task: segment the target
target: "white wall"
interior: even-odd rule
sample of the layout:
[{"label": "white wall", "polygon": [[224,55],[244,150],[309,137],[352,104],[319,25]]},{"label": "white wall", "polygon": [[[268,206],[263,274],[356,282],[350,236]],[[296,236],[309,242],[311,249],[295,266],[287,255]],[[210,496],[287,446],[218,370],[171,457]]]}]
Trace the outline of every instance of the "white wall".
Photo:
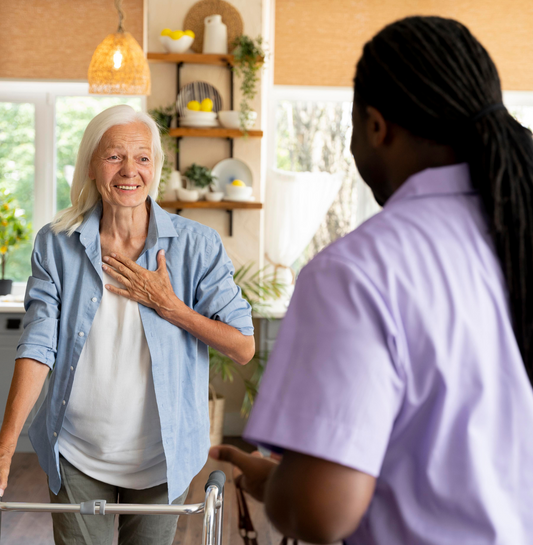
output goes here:
[{"label": "white wall", "polygon": [[[216,229],[221,236],[225,247],[236,268],[250,262],[255,262],[259,268],[263,263],[263,211],[235,210],[233,216],[233,237],[228,236],[228,214],[224,211],[183,210],[182,215]],[[160,32],[163,28],[182,29],[187,12],[198,0],[147,0],[147,52],[165,52],[159,41]],[[211,168],[219,161],[229,157],[229,143],[223,139],[210,139],[190,138],[180,140],[180,169],[183,173],[192,162]],[[152,93],[147,102],[148,109],[166,105],[176,100],[176,86],[177,66],[172,64],[151,63]],[[260,139],[234,139],[234,157],[244,161],[252,169],[254,194],[256,201],[261,201],[264,190],[264,183],[262,179],[262,156],[264,148]],[[181,85],[198,80],[207,82],[215,86],[221,95],[224,109],[229,109],[229,70],[214,66],[184,65],[181,72]],[[244,25],[244,33],[254,38],[265,33],[262,0],[230,0],[231,4],[240,12]],[[238,434],[243,426],[238,414],[244,391],[237,380],[232,386],[216,384],[217,390],[227,398],[226,434]],[[252,106],[258,113],[258,121],[253,129],[265,129],[261,117],[263,92],[260,84]],[[240,82],[236,77],[235,84],[234,109],[238,109],[240,98]]]}]

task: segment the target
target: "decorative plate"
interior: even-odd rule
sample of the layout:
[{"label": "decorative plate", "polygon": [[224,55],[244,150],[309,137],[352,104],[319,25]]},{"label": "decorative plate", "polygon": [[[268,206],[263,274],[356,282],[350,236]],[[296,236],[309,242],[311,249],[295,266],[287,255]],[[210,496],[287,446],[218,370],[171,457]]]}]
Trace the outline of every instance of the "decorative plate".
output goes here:
[{"label": "decorative plate", "polygon": [[236,179],[243,181],[248,186],[252,186],[253,181],[252,172],[247,164],[237,159],[230,158],[221,161],[214,166],[211,173],[217,177],[215,184],[216,184],[217,191],[225,192],[226,185],[231,183]]},{"label": "decorative plate", "polygon": [[176,106],[180,117],[184,117],[188,110],[187,105],[190,101],[195,100],[201,103],[203,99],[210,98],[213,103],[213,112],[219,112],[222,108],[222,100],[220,95],[216,88],[206,82],[196,81],[188,84],[181,88],[177,96]]}]

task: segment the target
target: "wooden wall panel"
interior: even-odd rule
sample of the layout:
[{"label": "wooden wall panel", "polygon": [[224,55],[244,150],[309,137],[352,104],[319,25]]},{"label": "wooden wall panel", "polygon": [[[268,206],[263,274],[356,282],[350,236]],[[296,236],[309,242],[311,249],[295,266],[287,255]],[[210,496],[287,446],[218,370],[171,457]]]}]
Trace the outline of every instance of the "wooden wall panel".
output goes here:
[{"label": "wooden wall panel", "polygon": [[411,15],[435,15],[457,19],[468,27],[490,53],[499,70],[503,88],[507,90],[533,90],[533,1],[528,0],[284,0],[276,0],[274,63],[274,81],[279,85],[330,86],[352,86],[356,63],[361,53],[364,43],[385,25],[398,19]]},{"label": "wooden wall panel", "polygon": [[[87,80],[87,73],[92,55],[96,47],[108,34],[116,32],[118,25],[118,16],[113,0],[0,0],[0,78],[27,79]],[[143,0],[123,0],[123,9],[126,17],[124,26],[135,38],[142,47],[143,41]]]}]

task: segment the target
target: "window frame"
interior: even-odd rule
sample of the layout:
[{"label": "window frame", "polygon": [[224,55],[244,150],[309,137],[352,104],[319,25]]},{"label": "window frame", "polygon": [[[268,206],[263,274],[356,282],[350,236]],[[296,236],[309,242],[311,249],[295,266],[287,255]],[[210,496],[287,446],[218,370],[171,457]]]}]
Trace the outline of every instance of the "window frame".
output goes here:
[{"label": "window frame", "polygon": [[[40,206],[34,206],[32,239],[41,228],[52,220],[56,212],[56,168],[57,164],[56,129],[56,98],[67,96],[84,97],[88,96],[115,97],[119,95],[99,95],[89,94],[89,82],[31,81],[9,80],[0,80],[0,101],[5,102],[33,104],[35,109],[35,145],[34,168],[34,200]],[[26,282],[14,282],[13,294],[17,295],[23,293]],[[131,95],[141,99],[141,109],[143,113],[147,111],[147,96]]]}]

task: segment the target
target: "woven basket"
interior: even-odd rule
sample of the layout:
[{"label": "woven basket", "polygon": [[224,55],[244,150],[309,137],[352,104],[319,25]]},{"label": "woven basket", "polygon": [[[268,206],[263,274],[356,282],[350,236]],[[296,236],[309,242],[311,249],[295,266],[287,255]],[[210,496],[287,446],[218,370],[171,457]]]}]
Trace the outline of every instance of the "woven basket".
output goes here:
[{"label": "woven basket", "polygon": [[215,446],[221,444],[223,440],[223,428],[224,418],[225,400],[222,396],[217,396],[216,392],[212,385],[209,385],[210,393],[209,405],[210,427],[210,438],[211,446]]},{"label": "woven basket", "polygon": [[195,39],[191,47],[196,53],[201,53],[203,48],[204,24],[205,18],[211,15],[217,14],[221,15],[223,23],[227,26],[228,46],[228,52],[231,52],[231,43],[239,36],[243,35],[243,23],[241,15],[234,6],[223,0],[201,0],[191,7],[185,18],[183,28],[187,30],[192,30],[195,34]]}]

